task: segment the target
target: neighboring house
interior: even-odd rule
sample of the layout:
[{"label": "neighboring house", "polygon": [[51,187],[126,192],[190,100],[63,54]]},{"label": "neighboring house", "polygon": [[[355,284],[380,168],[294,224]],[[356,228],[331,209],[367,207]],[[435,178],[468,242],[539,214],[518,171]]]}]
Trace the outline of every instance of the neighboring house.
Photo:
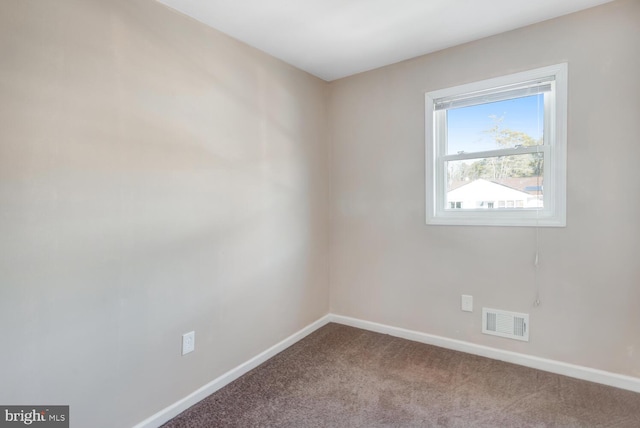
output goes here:
[{"label": "neighboring house", "polygon": [[452,190],[447,193],[447,208],[452,209],[482,209],[505,208],[530,208],[542,206],[542,195],[539,186],[534,189],[530,192],[518,190],[506,185],[482,179],[477,179],[473,181],[458,187]]}]

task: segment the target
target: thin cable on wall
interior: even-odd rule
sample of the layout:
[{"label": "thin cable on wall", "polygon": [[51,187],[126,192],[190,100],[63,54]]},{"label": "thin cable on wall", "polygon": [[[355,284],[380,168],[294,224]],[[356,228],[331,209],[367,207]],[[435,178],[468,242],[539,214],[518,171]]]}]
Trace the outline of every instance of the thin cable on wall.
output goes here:
[{"label": "thin cable on wall", "polygon": [[534,307],[540,306],[541,302],[540,296],[539,273],[539,228],[536,224],[535,231],[536,237],[535,241],[536,241],[535,245],[536,247],[534,263],[534,281],[535,295],[535,299],[533,303]]},{"label": "thin cable on wall", "polygon": [[[540,173],[544,173],[545,166],[542,162],[542,172],[540,167],[541,163],[540,156],[540,146],[539,143],[536,147],[536,155],[538,164],[536,182],[537,182],[536,193],[536,214],[535,237],[534,277],[534,286],[535,298],[533,304],[534,308],[541,305],[539,276],[539,256],[540,246],[539,231],[540,191],[542,188],[540,181]],[[540,102],[543,97],[539,95],[537,98],[537,135],[541,135],[540,130],[541,126],[540,107]],[[542,137],[542,142],[544,145],[544,134]],[[544,203],[544,193],[543,195],[543,205]]]}]

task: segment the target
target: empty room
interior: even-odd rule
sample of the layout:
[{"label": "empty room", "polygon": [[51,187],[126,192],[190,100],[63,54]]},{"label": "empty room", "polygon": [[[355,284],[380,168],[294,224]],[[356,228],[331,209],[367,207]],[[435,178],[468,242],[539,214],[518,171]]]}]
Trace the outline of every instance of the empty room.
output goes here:
[{"label": "empty room", "polygon": [[405,0],[0,0],[0,427],[101,428],[268,427],[639,427],[640,423],[640,0]]}]

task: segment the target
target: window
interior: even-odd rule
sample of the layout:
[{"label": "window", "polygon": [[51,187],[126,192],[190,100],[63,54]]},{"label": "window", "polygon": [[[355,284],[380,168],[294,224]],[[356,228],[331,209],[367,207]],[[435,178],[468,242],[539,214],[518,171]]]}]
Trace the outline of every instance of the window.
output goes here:
[{"label": "window", "polygon": [[543,226],[566,226],[566,140],[567,64],[561,64],[431,92],[426,94],[427,224],[450,225]]}]

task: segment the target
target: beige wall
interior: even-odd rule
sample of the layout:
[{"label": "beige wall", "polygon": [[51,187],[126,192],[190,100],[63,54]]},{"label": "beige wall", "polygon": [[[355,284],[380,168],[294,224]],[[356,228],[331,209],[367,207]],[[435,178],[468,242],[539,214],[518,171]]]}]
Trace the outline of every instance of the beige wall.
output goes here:
[{"label": "beige wall", "polygon": [[[0,7],[0,404],[71,404],[73,427],[124,427],[134,425],[328,313],[327,200],[326,83],[216,32],[153,1],[54,0],[2,0]],[[181,333],[196,330],[196,352],[180,357]]]},{"label": "beige wall", "polygon": [[[640,286],[639,248],[640,175],[638,171],[640,123],[640,2],[622,1],[327,84],[149,0],[55,0],[3,0],[0,9],[0,404],[71,404],[73,426],[130,427],[329,312],[329,282],[334,313],[640,377]],[[424,92],[564,61],[569,61],[568,228],[540,230],[542,306],[534,308],[533,256],[535,232],[530,228],[452,227],[424,225]],[[480,335],[480,308],[486,306],[531,313],[531,342],[523,343]],[[179,356],[181,333],[196,330],[196,353]],[[461,293],[475,296],[474,314],[459,311]]]},{"label": "beige wall", "polygon": [[[334,313],[633,376],[640,376],[640,225],[640,3],[636,0],[620,1],[341,80],[330,84],[330,116],[332,145],[331,272],[331,308]],[[567,61],[569,65],[568,159],[568,227],[540,229],[540,282],[542,305],[533,308],[535,232],[533,228],[425,226],[424,149],[424,92]],[[531,342],[525,343],[480,334],[482,306],[529,313],[531,317]],[[475,313],[460,312],[460,296],[464,293],[475,296]]]}]

